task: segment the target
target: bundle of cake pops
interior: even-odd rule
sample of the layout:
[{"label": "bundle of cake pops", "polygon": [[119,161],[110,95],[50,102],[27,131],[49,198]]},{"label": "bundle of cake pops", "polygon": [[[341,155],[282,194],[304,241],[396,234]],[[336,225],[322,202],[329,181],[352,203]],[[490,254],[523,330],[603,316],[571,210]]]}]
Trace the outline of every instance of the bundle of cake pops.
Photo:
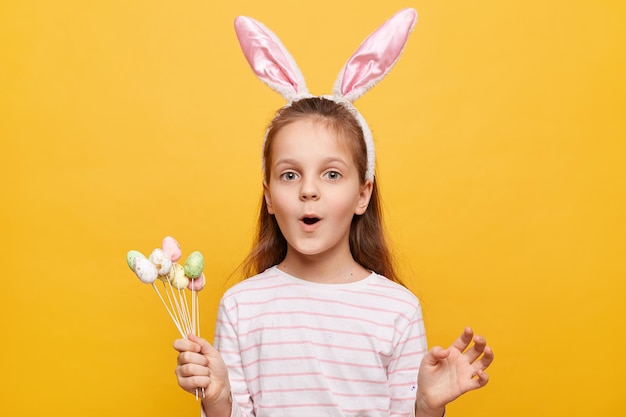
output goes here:
[{"label": "bundle of cake pops", "polygon": [[[172,236],[168,236],[163,239],[162,248],[155,248],[148,257],[133,249],[127,253],[127,263],[142,283],[151,285],[161,301],[180,334],[185,339],[189,333],[200,337],[200,326],[198,300],[198,293],[205,286],[206,280],[203,272],[204,264],[203,254],[196,250],[187,256],[184,266],[177,262],[182,258],[182,253],[178,243]],[[188,298],[187,292],[191,293]]]}]

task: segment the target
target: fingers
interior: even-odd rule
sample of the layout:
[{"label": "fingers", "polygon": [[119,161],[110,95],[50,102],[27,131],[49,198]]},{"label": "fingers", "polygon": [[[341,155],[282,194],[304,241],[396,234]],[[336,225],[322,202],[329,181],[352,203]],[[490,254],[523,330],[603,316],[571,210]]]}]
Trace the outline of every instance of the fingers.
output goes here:
[{"label": "fingers", "polygon": [[[464,354],[469,360],[472,363],[485,354],[487,347],[486,339],[482,336],[474,334],[473,330],[469,326],[464,329],[462,334],[458,337],[450,347],[450,349],[455,349]],[[493,352],[489,347],[489,353],[486,357],[485,360],[487,367],[493,359]]]},{"label": "fingers", "polygon": [[173,345],[174,349],[181,353],[184,352],[195,352],[206,356],[212,358],[219,356],[219,352],[208,342],[204,339],[196,336],[192,334],[189,334],[187,339],[179,339],[175,340]]},{"label": "fingers", "polygon": [[181,378],[200,377],[210,377],[210,370],[208,367],[193,363],[186,363],[184,364],[180,364],[176,367],[175,372],[176,375]]},{"label": "fingers", "polygon": [[486,340],[481,336],[474,336],[474,344],[464,355],[475,370],[472,377],[477,383],[476,388],[479,388],[487,384],[489,378],[485,371],[491,364],[493,362],[494,356],[493,350],[486,344]]},{"label": "fingers", "polygon": [[198,345],[200,349],[199,352],[211,358],[219,357],[219,351],[213,347],[209,342],[202,338],[196,336],[191,333],[188,337],[189,341]]},{"label": "fingers", "polygon": [[205,367],[209,366],[210,361],[207,357],[199,353],[186,351],[188,352],[180,352],[177,357],[177,365],[194,364]]},{"label": "fingers", "polygon": [[475,380],[478,386],[475,388],[479,388],[484,386],[488,383],[489,379],[488,374],[482,370],[480,370],[476,372],[476,376]]},{"label": "fingers", "polygon": [[173,344],[174,349],[180,352],[188,352],[186,351],[195,352],[201,352],[201,348],[200,344],[196,342],[189,339],[176,339]]},{"label": "fingers", "polygon": [[175,370],[179,385],[185,390],[192,393],[199,387],[207,387],[210,383],[210,371],[208,367],[195,364],[186,364],[182,365],[178,365]]},{"label": "fingers", "polygon": [[483,353],[487,345],[484,337],[477,335],[473,337],[473,345],[464,353],[468,360],[472,363],[478,359]]},{"label": "fingers", "polygon": [[488,346],[486,346],[483,352],[483,356],[480,358],[479,362],[483,370],[488,368],[491,364],[493,362],[494,356],[493,350]]},{"label": "fingers", "polygon": [[469,346],[472,341],[474,334],[472,329],[468,325],[464,330],[462,334],[456,339],[450,347],[459,351],[460,352],[464,352]]},{"label": "fingers", "polygon": [[430,366],[434,367],[442,360],[446,359],[450,354],[450,349],[444,349],[438,346],[435,346],[426,353],[422,359],[421,366]]},{"label": "fingers", "polygon": [[494,358],[493,350],[488,346],[485,338],[480,335],[475,335],[473,331],[470,327],[466,327],[463,332],[451,346],[448,350],[455,349],[464,357],[474,370],[472,377],[476,382],[478,386],[476,388],[483,386],[488,382],[488,376],[484,371],[490,366]]},{"label": "fingers", "polygon": [[225,398],[224,393],[230,394],[230,386],[228,378],[228,370],[218,350],[204,339],[190,334],[187,338],[174,340],[173,348],[178,351],[177,362],[175,370],[179,386],[188,392],[197,394],[199,388],[202,388],[203,399],[214,398]]},{"label": "fingers", "polygon": [[207,349],[208,342],[203,339],[195,337],[192,340],[191,336],[189,339],[178,339],[174,341],[174,349],[178,351],[176,374],[182,377],[187,377],[193,375],[209,375],[209,370],[210,358],[207,357],[203,351]]},{"label": "fingers", "polygon": [[178,351],[177,364],[175,371],[179,385],[185,390],[189,392],[194,393],[198,387],[207,387],[210,383],[210,375],[209,360],[202,352],[205,343],[209,343],[199,338],[189,339],[178,339],[174,341],[174,349]]}]

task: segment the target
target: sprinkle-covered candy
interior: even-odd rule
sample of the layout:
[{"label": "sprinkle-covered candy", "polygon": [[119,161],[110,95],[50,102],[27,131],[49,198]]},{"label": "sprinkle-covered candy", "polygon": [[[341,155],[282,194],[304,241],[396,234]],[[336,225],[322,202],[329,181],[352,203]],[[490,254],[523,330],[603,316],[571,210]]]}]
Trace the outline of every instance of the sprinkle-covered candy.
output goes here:
[{"label": "sprinkle-covered candy", "polygon": [[172,286],[178,289],[185,289],[189,284],[189,277],[185,276],[184,269],[180,264],[174,263],[168,275],[168,278]]},{"label": "sprinkle-covered candy", "polygon": [[177,261],[182,257],[182,252],[179,244],[174,238],[170,236],[166,236],[163,240],[162,245],[163,252],[165,252],[170,258],[173,263]]},{"label": "sprinkle-covered candy", "polygon": [[169,255],[166,254],[162,249],[156,248],[151,254],[148,259],[155,265],[160,276],[166,275],[171,271],[172,262]]},{"label": "sprinkle-covered candy", "polygon": [[136,250],[130,250],[127,254],[126,258],[129,268],[134,271],[134,260],[136,257],[140,257],[145,258],[145,256],[140,252]]},{"label": "sprinkle-covered candy", "polygon": [[187,257],[184,268],[185,274],[188,278],[194,279],[200,277],[202,273],[204,266],[204,262],[203,255],[198,251],[194,251]]},{"label": "sprinkle-covered candy", "polygon": [[133,269],[138,278],[144,283],[148,284],[152,284],[156,280],[158,276],[158,272],[156,266],[150,261],[144,257],[136,256],[133,261]]},{"label": "sprinkle-covered candy", "polygon": [[187,288],[192,291],[199,291],[203,289],[206,283],[206,279],[204,274],[202,273],[198,278],[190,280]]}]

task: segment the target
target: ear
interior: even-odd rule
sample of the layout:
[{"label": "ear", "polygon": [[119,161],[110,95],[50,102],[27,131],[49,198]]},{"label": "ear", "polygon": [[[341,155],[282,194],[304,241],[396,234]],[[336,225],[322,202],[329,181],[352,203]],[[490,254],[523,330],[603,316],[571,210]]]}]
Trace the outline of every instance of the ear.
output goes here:
[{"label": "ear", "polygon": [[334,86],[334,94],[343,97],[348,101],[353,102],[384,78],[397,61],[406,44],[408,37],[413,29],[417,20],[417,13],[414,9],[408,8],[399,11],[385,22],[362,43],[341,70]]},{"label": "ear", "polygon": [[271,215],[275,214],[274,213],[272,205],[271,194],[269,188],[269,187],[266,181],[263,181],[263,191],[264,197],[268,212]]},{"label": "ear", "polygon": [[360,215],[364,214],[369,204],[371,198],[373,187],[373,180],[366,180],[362,186],[359,194],[359,198],[355,210],[355,214]]},{"label": "ear", "polygon": [[240,16],[235,19],[235,30],[243,53],[252,69],[258,77],[271,88],[283,96],[286,100],[291,101],[297,98],[309,95],[303,76],[294,59],[276,35],[260,22],[245,16]]}]

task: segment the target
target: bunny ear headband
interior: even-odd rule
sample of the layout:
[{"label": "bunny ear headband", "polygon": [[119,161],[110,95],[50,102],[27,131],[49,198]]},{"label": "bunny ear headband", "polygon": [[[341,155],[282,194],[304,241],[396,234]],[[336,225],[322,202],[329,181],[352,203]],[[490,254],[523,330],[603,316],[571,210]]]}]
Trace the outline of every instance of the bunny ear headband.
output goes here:
[{"label": "bunny ear headband", "polygon": [[[389,19],[363,41],[341,70],[335,82],[332,95],[323,97],[342,104],[352,111],[362,129],[368,156],[366,179],[374,180],[375,155],[373,138],[367,123],[352,103],[385,77],[397,61],[417,20],[417,12],[413,9],[403,9]],[[235,30],[243,52],[250,66],[257,76],[271,88],[283,96],[287,101],[286,107],[299,99],[312,97],[305,84],[304,77],[290,54],[275,34],[259,22],[249,17],[240,16],[235,19]]]}]

